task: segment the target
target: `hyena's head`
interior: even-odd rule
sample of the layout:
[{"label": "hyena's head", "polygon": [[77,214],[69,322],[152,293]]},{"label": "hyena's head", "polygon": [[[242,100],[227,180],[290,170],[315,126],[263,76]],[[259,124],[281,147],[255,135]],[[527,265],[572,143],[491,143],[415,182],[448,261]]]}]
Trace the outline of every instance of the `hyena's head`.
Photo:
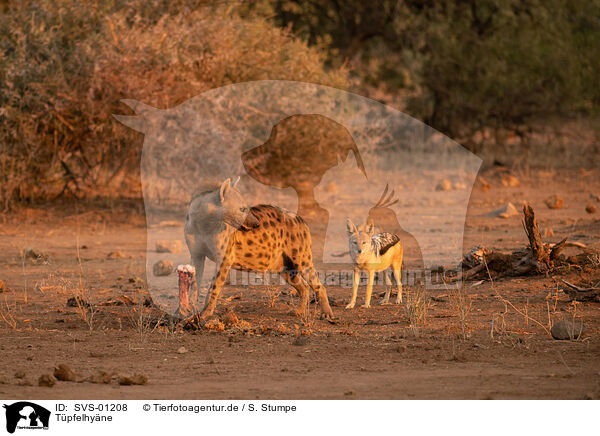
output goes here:
[{"label": "hyena's head", "polygon": [[236,185],[239,181],[239,177],[232,182],[228,178],[223,182],[219,189],[219,193],[220,207],[223,221],[228,224],[238,229],[243,229],[255,227],[259,224],[256,217],[251,211],[240,192],[236,189]]},{"label": "hyena's head", "polygon": [[354,261],[363,257],[370,255],[372,250],[372,237],[374,233],[374,225],[372,220],[368,220],[367,225],[356,227],[348,217],[347,222],[347,230],[349,241],[349,249],[351,257]]},{"label": "hyena's head", "polygon": [[187,233],[199,233],[219,231],[223,224],[225,223],[237,229],[246,229],[255,227],[259,224],[258,220],[246,203],[240,192],[236,189],[236,185],[239,180],[239,177],[232,182],[229,178],[223,182],[218,189],[206,191],[194,195],[191,201],[185,224]]}]

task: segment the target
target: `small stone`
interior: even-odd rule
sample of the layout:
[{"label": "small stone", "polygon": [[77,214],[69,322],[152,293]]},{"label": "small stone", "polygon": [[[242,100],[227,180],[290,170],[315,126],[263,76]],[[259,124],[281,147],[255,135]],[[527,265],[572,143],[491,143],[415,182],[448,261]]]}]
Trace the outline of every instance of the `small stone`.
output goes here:
[{"label": "small stone", "polygon": [[182,354],[188,353],[189,349],[188,351],[184,346],[180,346],[182,347],[178,348],[177,353]]},{"label": "small stone", "polygon": [[15,378],[19,379],[23,379],[27,376],[26,375],[25,371],[21,370],[17,370],[14,375]]},{"label": "small stone", "polygon": [[153,274],[156,276],[167,276],[171,274],[173,272],[174,268],[174,264],[172,261],[168,260],[161,260],[157,262],[156,262],[153,267]]},{"label": "small stone", "polygon": [[309,340],[309,336],[302,335],[298,335],[292,343],[292,345],[297,346],[304,346],[308,344]]},{"label": "small stone", "polygon": [[498,209],[489,213],[488,216],[498,217],[506,219],[519,214],[515,207],[512,203],[509,202],[505,204],[505,205]]},{"label": "small stone", "polygon": [[104,371],[98,371],[98,372],[89,376],[86,381],[87,381],[94,384],[110,384],[112,376],[108,373]]},{"label": "small stone", "polygon": [[578,339],[585,330],[585,327],[582,322],[574,322],[566,320],[563,320],[555,323],[554,324],[551,329],[551,334],[554,339],[561,340],[565,340]]},{"label": "small stone", "polygon": [[345,392],[344,391],[344,396],[351,396],[355,395],[355,391],[354,390],[350,390]]},{"label": "small stone", "polygon": [[449,180],[445,179],[441,181],[440,181],[436,187],[435,190],[438,191],[448,191],[452,189],[452,184]]},{"label": "small stone", "polygon": [[564,206],[563,205],[564,202],[562,198],[555,194],[555,195],[549,197],[544,200],[544,201],[548,208],[553,209],[560,209]]},{"label": "small stone", "polygon": [[57,368],[55,368],[54,372],[54,376],[57,380],[66,381],[77,381],[77,375],[73,369],[69,365],[65,364],[59,364]]},{"label": "small stone", "polygon": [[510,174],[506,174],[501,178],[501,182],[503,186],[508,187],[517,187],[520,185],[520,181],[514,176]]},{"label": "small stone", "polygon": [[587,213],[592,214],[596,212],[596,206],[592,204],[588,204],[590,205],[587,205],[585,210],[586,210]]},{"label": "small stone", "polygon": [[120,385],[124,386],[135,385],[143,385],[147,384],[149,380],[147,375],[146,375],[142,373],[137,373],[130,377],[128,376],[119,376],[118,380],[119,384]]},{"label": "small stone", "polygon": [[44,374],[39,377],[38,381],[38,385],[42,387],[52,387],[55,385],[56,381],[54,377],[52,375],[48,374]]},{"label": "small stone", "polygon": [[110,259],[114,259],[123,258],[125,257],[123,253],[120,251],[114,251],[116,252],[111,252],[107,254],[107,258]]},{"label": "small stone", "polygon": [[480,175],[477,179],[481,186],[482,191],[485,192],[489,191],[491,188],[491,186],[489,182],[482,177]]},{"label": "small stone", "polygon": [[66,302],[67,307],[88,307],[91,305],[85,300],[80,296],[74,296],[76,297],[71,297],[67,300],[67,304]]},{"label": "small stone", "polygon": [[166,240],[160,240],[156,242],[156,251],[162,253],[180,253],[182,250],[182,242],[179,240],[168,241]]}]

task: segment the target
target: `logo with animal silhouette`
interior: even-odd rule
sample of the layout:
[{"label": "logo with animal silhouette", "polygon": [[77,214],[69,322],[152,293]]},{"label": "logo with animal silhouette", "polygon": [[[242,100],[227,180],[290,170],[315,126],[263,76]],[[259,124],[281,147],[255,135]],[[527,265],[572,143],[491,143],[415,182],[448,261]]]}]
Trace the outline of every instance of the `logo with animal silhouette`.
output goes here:
[{"label": "logo with animal silhouette", "polygon": [[[238,84],[211,90],[170,109],[160,109],[132,100],[123,101],[134,110],[135,115],[116,115],[117,120],[145,135],[141,162],[142,185],[148,226],[147,275],[150,292],[173,312],[201,311],[216,304],[210,294],[238,276],[227,271],[285,272],[293,266],[303,281],[299,284],[313,289],[319,299],[318,285],[296,265],[304,248],[291,238],[308,231],[301,244],[309,240],[310,266],[318,273],[329,270],[352,271],[353,259],[348,248],[347,219],[360,225],[373,221],[374,234],[388,233],[396,236],[403,247],[403,271],[457,264],[461,259],[462,236],[469,197],[481,160],[462,147],[417,120],[379,103],[344,91],[307,83],[280,81],[258,81]],[[441,193],[434,188],[442,177],[461,182],[453,184],[464,188]],[[164,241],[175,242],[183,248],[168,253],[158,248]],[[182,267],[163,270],[154,268],[157,263],[165,260]],[[179,289],[182,296],[178,305],[166,297]],[[284,223],[290,217],[301,219],[296,230]],[[162,222],[179,222],[181,226],[162,226]],[[242,246],[229,247],[231,237]]]},{"label": "logo with animal silhouette", "polygon": [[16,429],[48,429],[50,420],[51,412],[45,408],[35,403],[25,401],[21,401],[8,405],[2,405],[5,409],[6,423],[6,431],[11,434],[15,432]]}]

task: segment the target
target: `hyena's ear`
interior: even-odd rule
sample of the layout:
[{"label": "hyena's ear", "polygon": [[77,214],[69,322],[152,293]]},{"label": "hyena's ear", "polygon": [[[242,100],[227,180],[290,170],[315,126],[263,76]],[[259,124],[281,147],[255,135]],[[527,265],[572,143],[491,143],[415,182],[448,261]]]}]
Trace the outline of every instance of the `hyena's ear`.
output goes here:
[{"label": "hyena's ear", "polygon": [[353,233],[357,233],[357,231],[356,227],[353,223],[349,217],[347,220],[347,232],[349,235]]},{"label": "hyena's ear", "polygon": [[240,180],[240,176],[239,176],[232,182],[231,183],[231,187],[234,188],[235,188],[238,183]]},{"label": "hyena's ear", "polygon": [[220,199],[223,203],[227,190],[231,188],[231,183],[230,178],[227,178],[222,184],[220,188]]},{"label": "hyena's ear", "polygon": [[369,219],[365,227],[365,232],[370,235],[372,235],[374,232],[374,223],[372,219]]}]

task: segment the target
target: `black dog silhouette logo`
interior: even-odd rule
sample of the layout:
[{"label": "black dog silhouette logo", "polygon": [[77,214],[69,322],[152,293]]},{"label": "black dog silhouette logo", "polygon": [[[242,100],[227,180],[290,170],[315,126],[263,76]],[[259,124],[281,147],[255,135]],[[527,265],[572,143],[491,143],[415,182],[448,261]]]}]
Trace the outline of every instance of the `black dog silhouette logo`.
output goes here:
[{"label": "black dog silhouette logo", "polygon": [[6,416],[6,428],[8,433],[14,433],[16,429],[48,429],[51,412],[43,407],[31,402],[22,401],[8,405],[4,405]]}]

